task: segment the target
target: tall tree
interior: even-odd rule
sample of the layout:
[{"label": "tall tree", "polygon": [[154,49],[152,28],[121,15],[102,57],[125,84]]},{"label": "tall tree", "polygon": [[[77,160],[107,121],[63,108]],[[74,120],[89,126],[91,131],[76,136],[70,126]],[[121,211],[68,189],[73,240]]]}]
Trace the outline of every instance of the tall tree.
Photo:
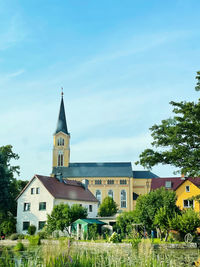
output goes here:
[{"label": "tall tree", "polygon": [[[173,107],[174,117],[161,121],[163,122],[159,125],[156,124],[150,128],[153,139],[152,146],[156,149],[147,149],[142,152],[139,157],[140,159],[135,164],[140,164],[144,167],[150,169],[154,166],[160,163],[165,164],[169,164],[174,166],[179,169],[176,171],[189,176],[200,176],[200,98],[197,103],[193,102],[175,102],[171,101],[170,103]],[[197,72],[197,78],[198,82],[195,90],[200,90],[200,72]]]},{"label": "tall tree", "polygon": [[16,204],[15,199],[16,195],[14,185],[16,180],[14,177],[15,174],[19,174],[19,166],[12,166],[11,164],[11,160],[15,159],[16,160],[20,157],[12,151],[12,147],[11,145],[8,145],[0,147],[0,211],[1,213],[6,215],[8,211],[13,213],[14,215],[16,211]]}]

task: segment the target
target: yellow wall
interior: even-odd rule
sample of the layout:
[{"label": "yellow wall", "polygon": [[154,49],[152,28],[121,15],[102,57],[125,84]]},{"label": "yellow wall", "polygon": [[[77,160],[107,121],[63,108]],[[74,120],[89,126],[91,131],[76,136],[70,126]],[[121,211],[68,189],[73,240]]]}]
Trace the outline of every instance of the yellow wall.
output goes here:
[{"label": "yellow wall", "polygon": [[[186,199],[193,197],[191,196],[199,195],[200,193],[200,189],[191,182],[188,180],[186,180],[182,185],[177,188],[176,193],[177,197],[177,201],[176,204],[181,208],[179,209],[184,209],[183,200],[188,200]],[[200,212],[200,206],[198,202],[196,201],[194,201],[194,209],[196,212]],[[186,192],[186,186],[190,186],[190,192]]]},{"label": "yellow wall", "polygon": [[[135,179],[133,177],[132,181],[133,179],[133,184],[132,188],[133,192],[139,195],[141,195],[149,193],[151,188],[151,183],[152,179],[141,179],[143,178]],[[136,204],[137,199],[132,201],[133,203],[133,208],[131,209],[134,209]]]},{"label": "yellow wall", "polygon": [[[59,150],[63,151],[64,159],[64,166],[67,167],[69,166],[70,156],[70,149],[69,145],[70,137],[69,135],[62,133],[64,132],[60,132],[55,135],[54,134],[53,141],[53,167],[57,167],[58,165],[58,152]],[[64,140],[64,146],[59,146],[57,145],[57,141],[61,136]]]},{"label": "yellow wall", "polygon": [[[96,190],[101,190],[101,196],[102,202],[104,198],[108,196],[108,192],[110,189],[113,190],[114,196],[114,200],[117,204],[118,205],[118,209],[124,211],[128,211],[132,210],[132,178],[126,177],[88,177],[84,178],[67,178],[71,180],[81,181],[85,179],[89,180],[89,184],[88,188],[96,197]],[[121,208],[120,201],[121,190],[123,190],[123,188],[126,192],[127,200],[127,207],[125,208]],[[109,180],[114,180],[114,184],[107,184],[108,179]],[[95,184],[95,180],[101,180],[102,184]],[[126,184],[122,185],[121,183],[120,185],[120,180],[126,180]]]}]

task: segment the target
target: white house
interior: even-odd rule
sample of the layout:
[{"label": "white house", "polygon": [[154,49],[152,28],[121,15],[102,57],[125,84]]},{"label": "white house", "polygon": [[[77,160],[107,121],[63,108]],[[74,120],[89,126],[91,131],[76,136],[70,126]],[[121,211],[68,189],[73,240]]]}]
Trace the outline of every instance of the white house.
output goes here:
[{"label": "white house", "polygon": [[35,175],[31,180],[21,192],[17,198],[17,232],[20,233],[26,234],[28,229],[29,225],[35,225],[38,232],[42,229],[45,224],[47,220],[47,214],[51,214],[54,206],[60,203],[66,203],[70,205],[79,204],[88,209],[88,218],[93,218],[97,216],[98,206],[98,201],[92,193],[88,190],[87,185],[87,180],[82,181],[82,183],[75,181],[66,180],[58,179],[57,178],[38,175]]}]

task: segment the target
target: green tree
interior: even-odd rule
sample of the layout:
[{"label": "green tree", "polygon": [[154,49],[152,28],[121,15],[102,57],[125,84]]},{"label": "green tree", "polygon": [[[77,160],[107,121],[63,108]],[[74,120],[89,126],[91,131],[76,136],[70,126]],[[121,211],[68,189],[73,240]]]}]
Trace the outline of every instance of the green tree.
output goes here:
[{"label": "green tree", "polygon": [[160,209],[161,207],[165,207],[166,211],[169,213],[173,213],[175,212],[180,213],[180,211],[176,205],[176,201],[177,197],[175,192],[171,190],[166,190],[164,187],[157,189],[147,194],[139,196],[136,203],[135,214],[134,212],[135,220],[139,223],[143,223],[143,224],[148,231],[152,229],[154,229],[154,219],[156,214]]},{"label": "green tree", "polygon": [[4,146],[0,147],[0,212],[2,212],[6,215],[9,210],[12,214],[16,214],[16,203],[15,199],[16,197],[15,186],[16,180],[14,177],[15,174],[19,175],[19,166],[12,166],[11,164],[11,160],[15,159],[16,160],[20,157],[12,151],[12,146],[10,145],[6,145],[8,146]]},{"label": "green tree", "polygon": [[200,91],[200,71],[197,71],[197,77],[196,75],[197,83],[197,84],[195,88],[196,91]]},{"label": "green tree", "polygon": [[83,207],[76,205],[76,204],[71,207],[67,204],[65,204],[61,203],[61,204],[54,206],[51,215],[47,215],[47,229],[49,233],[51,233],[55,230],[59,230],[64,231],[62,230],[67,230],[67,227],[71,225],[73,221],[74,221],[80,218],[86,218],[87,216],[87,209]]},{"label": "green tree", "polygon": [[[187,101],[175,102],[171,101],[170,103],[173,108],[174,117],[163,120],[160,125],[155,124],[150,128],[153,139],[152,145],[154,149],[146,149],[140,154],[139,159],[135,164],[140,164],[144,167],[150,169],[154,166],[160,163],[165,164],[169,164],[174,166],[179,169],[176,171],[189,176],[200,176],[200,138],[199,134],[200,130],[200,98],[197,103],[193,102],[185,102]],[[197,77],[198,82],[195,90],[200,90],[200,72],[197,72]]]},{"label": "green tree", "polygon": [[174,212],[170,212],[165,206],[163,207],[162,207],[156,212],[154,220],[154,225],[160,230],[161,236],[160,236],[162,240],[162,236],[165,235],[165,241],[167,241],[169,235],[170,225],[170,219],[174,218],[174,217],[176,213]]},{"label": "green tree", "polygon": [[192,209],[187,209],[182,212],[182,216],[179,217],[180,221],[180,231],[182,234],[186,234],[189,233],[193,234],[195,233],[197,228],[200,227],[200,219],[198,213],[196,212]]},{"label": "green tree", "polygon": [[130,234],[133,228],[132,224],[136,222],[135,215],[135,211],[130,211],[128,212],[122,212],[118,217],[117,215],[116,222],[116,227],[118,231],[119,229],[118,233],[120,230],[120,233],[124,236]]},{"label": "green tree", "polygon": [[98,212],[99,216],[103,217],[104,216],[111,216],[116,214],[118,209],[117,206],[116,202],[114,201],[112,197],[107,196],[103,201],[100,206]]}]

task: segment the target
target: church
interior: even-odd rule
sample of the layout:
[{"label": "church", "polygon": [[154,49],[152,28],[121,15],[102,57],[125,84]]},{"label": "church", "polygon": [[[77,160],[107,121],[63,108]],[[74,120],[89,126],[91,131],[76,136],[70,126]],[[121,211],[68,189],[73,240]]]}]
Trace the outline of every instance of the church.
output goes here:
[{"label": "church", "polygon": [[56,130],[53,137],[53,163],[51,176],[65,181],[68,180],[72,180],[79,181],[86,180],[88,184],[88,188],[94,195],[100,204],[106,196],[112,197],[117,204],[120,212],[133,210],[136,204],[136,200],[139,195],[150,192],[152,179],[159,177],[149,171],[136,171],[132,170],[131,162],[98,162],[76,163],[70,163],[70,134],[68,130],[65,112],[63,93],[61,95],[61,100],[58,118]]}]

